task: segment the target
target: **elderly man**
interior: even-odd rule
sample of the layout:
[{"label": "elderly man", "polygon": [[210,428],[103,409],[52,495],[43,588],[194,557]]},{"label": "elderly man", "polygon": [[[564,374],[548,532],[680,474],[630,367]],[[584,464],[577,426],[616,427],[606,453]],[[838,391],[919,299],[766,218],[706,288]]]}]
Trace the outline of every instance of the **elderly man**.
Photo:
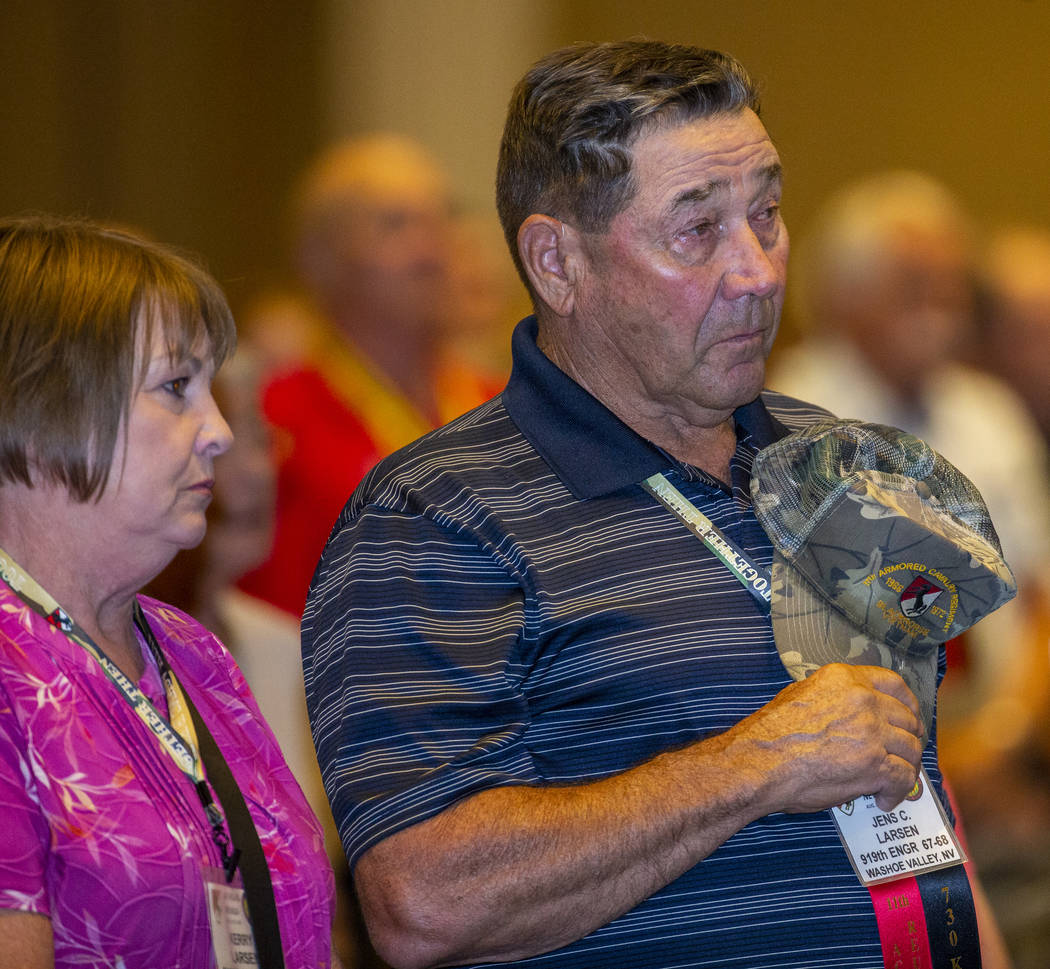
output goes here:
[{"label": "elderly man", "polygon": [[[270,557],[240,581],[241,588],[300,618],[316,560],[346,497],[367,470],[383,456],[494,395],[499,387],[446,351],[452,198],[446,177],[420,145],[399,135],[373,134],[341,141],[323,152],[303,176],[293,201],[296,267],[320,324],[316,351],[296,366],[281,370],[263,389],[264,413],[276,432],[279,459],[275,535]],[[276,325],[302,339],[302,333],[280,316]]]},{"label": "elderly man", "polygon": [[515,330],[513,373],[504,394],[376,467],[340,517],[315,577],[303,622],[307,691],[320,763],[375,944],[396,967],[504,963],[550,966],[883,966],[871,896],[858,883],[826,808],[867,793],[888,810],[912,790],[921,762],[939,790],[935,744],[923,745],[916,699],[899,676],[882,668],[833,665],[792,684],[774,646],[769,615],[718,560],[640,484],[661,471],[747,554],[769,565],[770,545],[753,513],[748,490],[752,457],[766,444],[825,415],[802,402],[762,392],[764,367],[781,311],[789,239],[780,215],[781,163],[758,115],[758,98],[743,68],[723,54],[649,41],[568,47],[537,62],[513,95],[500,154],[496,191],[504,229],[537,311]]}]

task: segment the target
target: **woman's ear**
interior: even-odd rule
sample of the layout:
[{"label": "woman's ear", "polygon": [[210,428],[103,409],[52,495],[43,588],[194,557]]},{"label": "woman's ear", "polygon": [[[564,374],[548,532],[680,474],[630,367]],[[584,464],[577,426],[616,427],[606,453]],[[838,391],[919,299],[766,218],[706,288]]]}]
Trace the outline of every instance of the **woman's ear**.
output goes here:
[{"label": "woman's ear", "polygon": [[520,226],[517,238],[520,257],[536,297],[556,314],[565,317],[571,315],[575,304],[575,291],[579,276],[581,251],[578,233],[573,227],[551,216],[532,213]]}]

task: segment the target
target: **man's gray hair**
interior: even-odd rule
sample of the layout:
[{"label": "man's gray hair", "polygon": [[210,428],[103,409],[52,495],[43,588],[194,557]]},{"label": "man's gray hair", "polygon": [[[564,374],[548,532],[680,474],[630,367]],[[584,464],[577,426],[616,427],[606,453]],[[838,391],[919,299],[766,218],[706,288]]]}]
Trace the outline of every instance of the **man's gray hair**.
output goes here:
[{"label": "man's gray hair", "polygon": [[744,68],[730,55],[717,51],[647,40],[578,44],[556,50],[533,65],[513,91],[501,144],[496,181],[497,206],[505,235],[518,271],[528,285],[517,249],[517,232],[528,215],[539,212],[566,221],[587,232],[604,232],[612,218],[628,205],[634,194],[630,147],[639,135],[658,124],[685,121],[749,108],[759,113],[759,92]]}]

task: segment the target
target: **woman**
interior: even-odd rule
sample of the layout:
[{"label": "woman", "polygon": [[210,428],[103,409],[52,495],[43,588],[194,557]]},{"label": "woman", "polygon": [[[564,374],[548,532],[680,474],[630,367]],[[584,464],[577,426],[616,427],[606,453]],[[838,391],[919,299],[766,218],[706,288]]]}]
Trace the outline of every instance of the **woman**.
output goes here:
[{"label": "woman", "polygon": [[231,656],[212,635],[182,612],[136,594],[179,551],[202,541],[215,459],[231,445],[231,434],[211,395],[211,379],[235,342],[234,323],[220,290],[202,270],[166,248],[89,224],[34,218],[0,221],[0,826],[0,965],[34,967],[99,965],[146,969],[254,964],[317,968],[330,962],[332,880],[321,832]]},{"label": "woman", "polygon": [[238,664],[295,777],[325,831],[329,858],[336,875],[334,950],[345,965],[361,965],[368,942],[348,894],[350,875],[324,790],[311,736],[305,701],[298,620],[277,607],[240,590],[235,583],[244,574],[266,559],[272,546],[275,511],[276,458],[274,436],[261,411],[260,388],[266,365],[250,338],[246,346],[242,328],[236,353],[224,363],[213,384],[213,395],[234,435],[234,444],[216,465],[213,499],[208,509],[207,535],[198,547],[183,551],[144,589],[146,594],[178,607],[218,635]]}]

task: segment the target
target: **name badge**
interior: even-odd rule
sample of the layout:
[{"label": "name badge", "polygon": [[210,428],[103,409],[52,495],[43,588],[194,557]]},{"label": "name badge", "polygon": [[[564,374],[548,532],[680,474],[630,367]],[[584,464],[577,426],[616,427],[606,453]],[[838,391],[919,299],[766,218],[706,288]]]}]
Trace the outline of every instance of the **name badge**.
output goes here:
[{"label": "name badge", "polygon": [[225,882],[225,876],[219,871],[207,871],[204,876],[216,969],[239,969],[258,965],[255,943],[243,888]]},{"label": "name badge", "polygon": [[892,811],[883,812],[878,807],[873,796],[866,796],[831,809],[839,834],[859,880],[867,886],[964,863],[966,857],[923,769],[912,792]]}]

